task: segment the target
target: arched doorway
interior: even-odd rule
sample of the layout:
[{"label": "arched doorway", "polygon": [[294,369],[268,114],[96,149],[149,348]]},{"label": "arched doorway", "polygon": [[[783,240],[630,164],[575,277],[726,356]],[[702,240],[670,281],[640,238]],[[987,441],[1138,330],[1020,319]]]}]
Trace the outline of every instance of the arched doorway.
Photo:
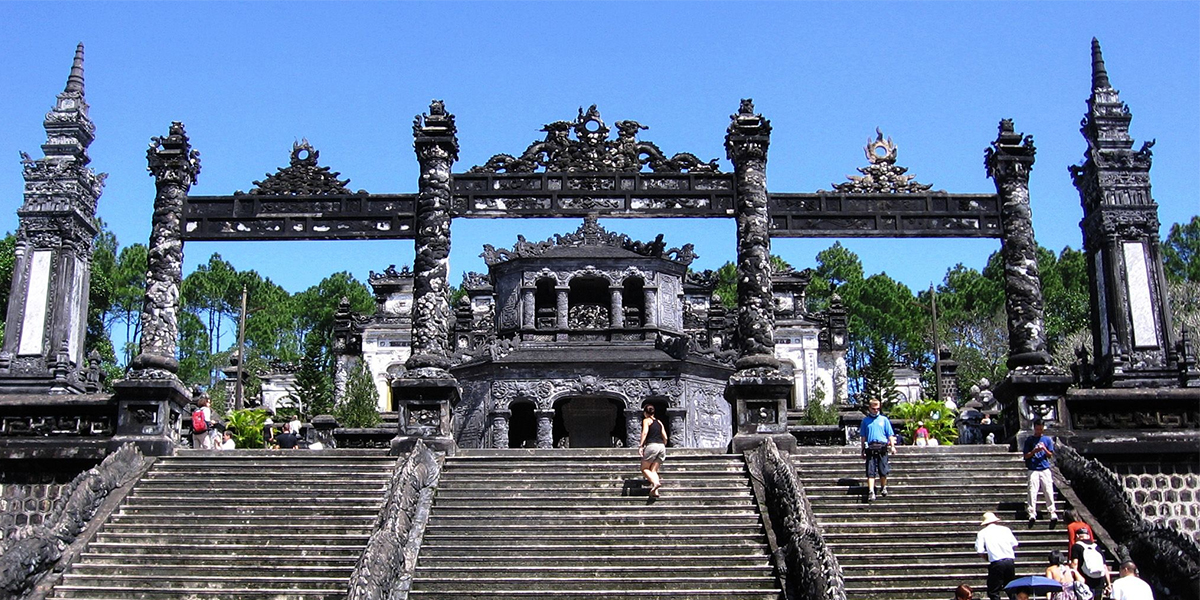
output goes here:
[{"label": "arched doorway", "polygon": [[613,447],[624,440],[623,403],[617,399],[597,397],[573,397],[560,400],[555,406],[555,446],[565,446],[573,448],[594,448]]},{"label": "arched doorway", "polygon": [[537,435],[537,426],[534,403],[530,402],[516,402],[510,405],[510,414],[508,448],[536,447]]}]

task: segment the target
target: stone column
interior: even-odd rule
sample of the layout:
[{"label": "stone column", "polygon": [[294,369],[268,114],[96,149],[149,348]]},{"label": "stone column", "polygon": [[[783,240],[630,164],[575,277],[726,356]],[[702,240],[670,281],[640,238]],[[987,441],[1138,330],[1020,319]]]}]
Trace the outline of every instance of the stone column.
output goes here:
[{"label": "stone column", "polygon": [[626,409],[624,412],[626,423],[626,433],[627,437],[626,444],[628,448],[638,448],[640,444],[641,430],[641,421],[643,414],[642,409]]},{"label": "stone column", "polygon": [[561,330],[566,330],[569,326],[568,311],[569,313],[569,288],[556,288],[556,318],[557,328]]},{"label": "stone column", "polygon": [[536,308],[535,289],[531,288],[522,289],[522,319],[521,328],[527,330],[536,329]]},{"label": "stone column", "polygon": [[553,424],[554,410],[549,410],[540,409],[535,411],[537,427],[537,448],[553,448]]},{"label": "stone column", "polygon": [[199,153],[191,148],[183,124],[173,121],[165,138],[154,137],[147,153],[149,169],[156,181],[153,223],[148,248],[147,280],[142,313],[143,328],[139,354],[131,362],[128,378],[115,384],[119,412],[117,433],[110,442],[110,450],[128,442],[135,442],[145,454],[159,455],[170,454],[178,441],[184,405],[190,401],[190,395],[177,378],[178,363],[176,358],[183,252],[181,221],[183,208],[189,190],[200,170]]},{"label": "stone column", "polygon": [[795,439],[787,431],[786,418],[788,399],[794,387],[794,379],[780,371],[781,362],[774,356],[774,302],[769,259],[770,251],[768,202],[765,172],[771,127],[768,120],[755,113],[752,101],[744,98],[737,114],[732,115],[725,142],[727,156],[734,165],[737,228],[738,318],[739,358],[735,364],[737,370],[726,387],[725,396],[734,406],[736,426],[732,448],[735,453],[756,447],[768,438],[773,439],[780,449],[787,451],[795,447]]},{"label": "stone column", "polygon": [[645,327],[656,327],[658,323],[657,298],[657,288],[646,287],[644,290],[644,298],[643,321]]},{"label": "stone column", "polygon": [[142,332],[139,355],[130,363],[133,371],[142,371],[147,377],[156,372],[173,378],[178,369],[176,355],[178,332],[177,315],[180,309],[180,286],[182,278],[183,245],[182,240],[182,210],[189,191],[200,171],[199,153],[191,148],[182,122],[173,122],[166,137],[154,137],[147,153],[150,173],[155,177],[156,191],[152,229],[148,249],[147,277],[142,314]]},{"label": "stone column", "polygon": [[506,449],[509,447],[509,425],[511,417],[511,411],[506,409],[495,409],[490,414],[490,422],[493,448]]},{"label": "stone column", "polygon": [[456,447],[451,430],[451,412],[461,396],[459,384],[449,372],[450,309],[448,289],[451,213],[451,166],[459,157],[454,116],[446,112],[442,101],[431,102],[429,113],[416,116],[413,127],[414,145],[419,164],[419,190],[416,203],[412,331],[412,354],[406,362],[407,372],[392,382],[393,397],[401,416],[396,437],[392,441],[392,454],[406,453],[419,439],[435,450],[452,453]]},{"label": "stone column", "polygon": [[1013,121],[1006,119],[1000,122],[998,137],[984,153],[988,174],[994,181],[1001,204],[1002,252],[1005,263],[1005,286],[1009,341],[1008,367],[1050,365],[1050,357],[1046,349],[1043,302],[1036,252],[1037,248],[1032,225],[1029,192],[1029,175],[1034,162],[1035,149],[1032,137],[1013,132]]},{"label": "stone column", "polygon": [[768,203],[765,171],[771,130],[770,121],[755,113],[752,100],[743,100],[737,114],[732,115],[725,142],[728,157],[734,165],[736,196],[739,358],[736,365],[739,370],[757,367],[779,368],[780,364],[774,355],[774,303],[769,260],[770,250]]},{"label": "stone column", "polygon": [[610,328],[624,328],[623,299],[623,286],[612,286],[610,289]]},{"label": "stone column", "polygon": [[680,447],[685,445],[686,435],[686,430],[685,432],[687,411],[686,408],[668,407],[666,411],[666,415],[668,422],[668,428],[669,444],[673,447]]},{"label": "stone column", "polygon": [[[1036,255],[1036,244],[1032,226],[1028,182],[1036,151],[1031,137],[1015,133],[1012,120],[1000,121],[998,137],[984,153],[988,176],[994,180],[1001,205],[1002,251],[1005,263],[1005,287],[1009,340],[1008,374],[997,386],[995,394],[1002,407],[1006,439],[1017,435],[1018,431],[1030,429],[1029,417],[1034,414],[1047,414],[1050,421],[1056,419],[1071,378],[1065,371],[1052,366],[1045,340],[1043,301]],[[1047,428],[1054,432],[1057,424],[1049,423]]]}]

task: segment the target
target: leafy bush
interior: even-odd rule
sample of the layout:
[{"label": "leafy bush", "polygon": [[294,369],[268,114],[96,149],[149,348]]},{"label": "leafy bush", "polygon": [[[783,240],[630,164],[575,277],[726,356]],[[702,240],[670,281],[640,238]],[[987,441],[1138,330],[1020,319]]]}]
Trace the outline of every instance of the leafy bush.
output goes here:
[{"label": "leafy bush", "polygon": [[226,429],[231,432],[237,448],[260,449],[264,447],[263,428],[268,417],[267,411],[260,409],[244,409],[230,412],[226,417]]},{"label": "leafy bush", "polygon": [[836,425],[839,421],[839,412],[834,404],[825,405],[823,401],[825,396],[823,388],[817,386],[813,398],[805,408],[804,413],[800,421],[802,425]]},{"label": "leafy bush", "polygon": [[907,420],[903,433],[905,440],[915,440],[914,433],[918,427],[918,421],[922,421],[929,432],[931,438],[936,439],[940,445],[950,445],[958,439],[958,431],[955,425],[956,411],[946,407],[944,403],[936,400],[923,400],[916,402],[908,402],[898,403],[892,410],[889,417]]}]

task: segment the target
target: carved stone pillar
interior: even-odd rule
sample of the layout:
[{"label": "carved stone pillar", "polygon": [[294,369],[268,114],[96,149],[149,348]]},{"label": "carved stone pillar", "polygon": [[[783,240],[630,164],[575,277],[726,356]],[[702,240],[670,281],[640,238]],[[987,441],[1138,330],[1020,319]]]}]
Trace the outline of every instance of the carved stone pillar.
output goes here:
[{"label": "carved stone pillar", "polygon": [[752,100],[744,99],[737,114],[732,115],[725,142],[727,154],[734,166],[736,193],[739,358],[735,365],[738,370],[730,379],[724,395],[734,405],[736,428],[732,445],[734,453],[756,447],[768,438],[772,438],[781,450],[795,448],[795,439],[787,431],[786,419],[788,400],[794,387],[794,378],[782,373],[774,351],[774,299],[771,279],[768,201],[765,172],[771,127],[768,120],[755,113]]},{"label": "carved stone pillar", "polygon": [[648,287],[644,289],[644,303],[643,318],[645,327],[656,327],[658,323],[657,296],[657,289]]},{"label": "carved stone pillar", "polygon": [[535,288],[527,288],[522,290],[522,317],[521,328],[527,330],[531,330],[536,328],[536,309]]},{"label": "carved stone pillar", "polygon": [[556,288],[556,318],[557,328],[561,330],[566,330],[569,326],[569,288]]},{"label": "carved stone pillar", "polygon": [[666,409],[666,414],[669,430],[668,429],[669,444],[673,447],[680,447],[685,445],[686,435],[686,423],[687,409],[681,408],[670,407]]},{"label": "carved stone pillar", "polygon": [[537,448],[553,448],[553,419],[555,414],[553,410],[535,410],[537,429]]},{"label": "carved stone pillar", "polygon": [[626,409],[624,412],[626,424],[626,446],[630,448],[638,448],[640,444],[641,430],[641,421],[643,414],[642,409]]},{"label": "carved stone pillar", "polygon": [[450,309],[447,283],[449,274],[451,181],[451,167],[459,155],[454,116],[446,112],[443,102],[434,100],[427,114],[416,116],[413,127],[414,145],[420,169],[419,190],[416,203],[412,330],[412,354],[406,362],[407,372],[392,382],[392,395],[400,415],[397,434],[391,445],[392,454],[401,454],[414,447],[418,439],[435,450],[453,453],[456,447],[451,430],[451,413],[462,394],[457,381],[449,372]]},{"label": "carved stone pillar", "polygon": [[612,286],[610,289],[610,328],[624,328],[623,294],[624,288],[621,286]]},{"label": "carved stone pillar", "polygon": [[94,139],[95,128],[88,115],[88,106],[84,98],[83,45],[78,46],[66,87],[43,122],[47,137],[42,147],[44,158],[36,160],[21,152],[24,181],[24,202],[17,212],[19,218],[3,347],[0,351],[0,389],[15,393],[83,393],[87,386],[83,374],[93,240],[96,234],[95,209],[106,176],[90,170],[87,148]]},{"label": "carved stone pillar", "polygon": [[491,442],[493,448],[506,449],[509,447],[509,425],[511,417],[511,411],[506,409],[497,409],[490,412]]},{"label": "carved stone pillar", "polygon": [[[183,247],[181,223],[183,206],[189,190],[200,171],[199,153],[191,148],[182,122],[173,122],[166,137],[154,137],[147,155],[150,170],[156,181],[153,223],[148,249],[147,279],[142,314],[143,327],[139,355],[133,359],[131,366],[134,372],[142,371],[148,378],[160,373],[173,378],[178,369],[176,355],[178,332],[177,315],[180,309],[180,287],[182,276]],[[131,378],[140,377],[131,372]]]},{"label": "carved stone pillar", "polygon": [[1005,286],[1009,341],[1009,355],[1007,363],[1009,368],[1050,364],[1050,357],[1046,349],[1043,302],[1036,252],[1037,248],[1031,218],[1029,191],[1029,175],[1034,162],[1035,148],[1031,137],[1014,132],[1012,120],[1001,121],[997,138],[985,152],[985,162],[989,176],[994,180],[1001,203],[1002,252],[1005,263]]},{"label": "carved stone pillar", "polygon": [[407,369],[434,369],[445,371],[450,365],[447,349],[450,329],[450,310],[448,294],[449,258],[451,239],[450,189],[451,167],[459,155],[454,116],[446,112],[442,101],[433,101],[427,114],[417,116],[413,125],[414,145],[420,168],[419,190],[416,205],[413,312],[412,356],[407,361]]},{"label": "carved stone pillar", "polygon": [[739,370],[757,367],[779,368],[780,364],[774,354],[774,304],[769,262],[770,248],[768,202],[765,173],[771,128],[770,121],[755,113],[752,100],[742,100],[739,112],[732,116],[725,143],[728,158],[733,163],[736,189],[738,324],[740,357],[736,365]]}]

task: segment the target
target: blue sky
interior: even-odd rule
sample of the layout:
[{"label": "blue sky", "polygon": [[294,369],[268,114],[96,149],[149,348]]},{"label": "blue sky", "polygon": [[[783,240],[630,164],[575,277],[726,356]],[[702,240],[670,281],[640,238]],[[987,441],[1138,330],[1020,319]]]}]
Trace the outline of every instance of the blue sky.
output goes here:
[{"label": "blue sky", "polygon": [[[410,193],[418,189],[410,123],[436,97],[457,115],[461,155],[456,172],[481,163],[496,152],[518,153],[540,136],[541,124],[574,118],[578,107],[596,103],[608,123],[631,118],[651,127],[640,135],[670,154],[686,151],[729,167],[722,146],[725,128],[740,99],[748,96],[773,124],[767,183],[773,193],[828,189],[864,164],[862,147],[878,126],[899,145],[899,163],[921,182],[956,193],[993,193],[981,160],[1001,118],[1014,118],[1018,130],[1034,135],[1038,151],[1031,187],[1036,236],[1048,248],[1080,247],[1080,206],[1066,167],[1079,162],[1086,146],[1078,130],[1090,89],[1090,38],[1101,39],[1111,80],[1133,112],[1132,134],[1139,142],[1157,137],[1152,182],[1164,229],[1200,212],[1200,2],[1014,3],[535,3],[0,3],[0,10],[0,159],[0,230],[15,231],[22,187],[18,150],[41,156],[42,118],[64,86],[76,42],[85,42],[87,95],[97,130],[92,166],[110,175],[98,212],[125,245],[147,241],[155,186],[146,171],[145,150],[150,136],[164,135],[171,120],[183,121],[204,163],[194,195],[228,195],[286,164],[293,141],[306,137],[320,152],[321,162],[372,193]],[[186,246],[186,272],[218,251],[240,269],[255,269],[294,293],[341,269],[365,280],[368,270],[412,263],[412,241],[383,242],[195,243]],[[884,271],[915,289],[925,289],[958,262],[980,269],[998,240],[844,240],[871,273]],[[715,268],[734,257],[734,226],[730,220],[601,220],[605,226],[645,240],[662,231],[671,247],[693,242],[700,256],[693,268]],[[577,220],[459,220],[454,223],[451,262],[454,283],[464,270],[483,271],[481,244],[511,245],[519,231],[534,240],[577,228]],[[776,240],[773,250],[797,267],[812,266],[813,256],[834,240]]]}]

